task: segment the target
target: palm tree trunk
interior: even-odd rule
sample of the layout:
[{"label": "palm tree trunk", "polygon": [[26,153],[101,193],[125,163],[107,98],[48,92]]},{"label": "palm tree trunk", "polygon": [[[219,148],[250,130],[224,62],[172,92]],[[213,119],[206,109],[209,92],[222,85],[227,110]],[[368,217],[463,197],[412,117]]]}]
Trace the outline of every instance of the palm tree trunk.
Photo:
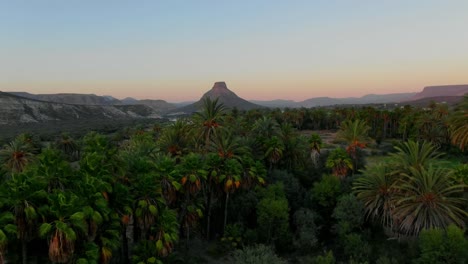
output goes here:
[{"label": "palm tree trunk", "polygon": [[122,235],[122,253],[123,263],[128,264],[129,262],[129,246],[127,234],[127,226],[124,226],[122,230],[121,237]]},{"label": "palm tree trunk", "polygon": [[23,264],[27,264],[28,263],[27,260],[27,241],[23,239],[22,242],[22,262]]},{"label": "palm tree trunk", "polygon": [[223,234],[225,233],[225,232],[227,221],[228,206],[229,196],[230,195],[229,190],[226,194],[225,206],[224,213],[224,217]]},{"label": "palm tree trunk", "polygon": [[207,211],[208,209],[207,218],[207,224],[206,235],[208,241],[210,238],[211,219],[212,203],[212,193],[210,189],[209,193],[208,202],[208,206]]}]

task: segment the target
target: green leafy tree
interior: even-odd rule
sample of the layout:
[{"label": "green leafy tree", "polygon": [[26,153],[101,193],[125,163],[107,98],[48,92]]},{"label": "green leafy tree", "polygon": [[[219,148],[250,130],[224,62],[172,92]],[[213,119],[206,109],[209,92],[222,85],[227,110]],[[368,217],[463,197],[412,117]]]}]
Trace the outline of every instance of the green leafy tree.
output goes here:
[{"label": "green leafy tree", "polygon": [[332,208],[336,205],[337,198],[341,192],[341,183],[339,179],[333,176],[329,175],[324,175],[321,180],[315,183],[311,191],[312,193],[313,200],[317,202],[320,206],[327,208]]},{"label": "green leafy tree", "polygon": [[452,263],[454,264],[459,263],[465,263],[468,259],[468,242],[463,233],[463,230],[451,224],[446,230],[440,229],[430,229],[422,231],[419,236],[419,241],[420,255],[418,259],[416,259],[415,263],[433,264]]},{"label": "green leafy tree", "polygon": [[339,199],[333,213],[333,218],[337,219],[337,230],[338,234],[342,235],[354,231],[360,231],[364,222],[364,206],[361,201],[356,198],[353,194],[348,194],[339,198]]},{"label": "green leafy tree", "polygon": [[289,227],[289,212],[288,202],[285,195],[282,184],[276,184],[274,185],[270,185],[267,189],[262,192],[262,197],[257,206],[257,220],[259,227],[259,231],[267,243],[274,242],[283,238],[288,231]]}]

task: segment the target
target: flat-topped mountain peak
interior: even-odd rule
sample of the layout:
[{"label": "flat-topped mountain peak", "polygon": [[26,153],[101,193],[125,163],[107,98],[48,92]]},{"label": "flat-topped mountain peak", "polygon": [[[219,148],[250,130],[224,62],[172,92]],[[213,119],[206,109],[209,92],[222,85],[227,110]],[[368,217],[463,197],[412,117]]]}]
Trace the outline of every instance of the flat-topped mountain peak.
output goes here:
[{"label": "flat-topped mountain peak", "polygon": [[213,87],[203,95],[199,101],[192,104],[184,107],[178,110],[185,112],[194,112],[200,110],[203,104],[202,103],[203,99],[208,97],[212,99],[218,99],[218,101],[228,108],[237,108],[243,110],[248,110],[258,108],[262,108],[262,106],[249,102],[242,98],[236,95],[233,91],[229,90],[225,82],[221,81],[214,83]]}]

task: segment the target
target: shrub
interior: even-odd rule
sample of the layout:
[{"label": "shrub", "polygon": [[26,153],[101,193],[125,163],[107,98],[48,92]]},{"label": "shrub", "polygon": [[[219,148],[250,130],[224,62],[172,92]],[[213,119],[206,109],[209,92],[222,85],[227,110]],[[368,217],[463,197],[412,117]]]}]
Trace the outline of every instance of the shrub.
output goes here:
[{"label": "shrub", "polygon": [[266,246],[262,244],[258,245],[244,248],[243,250],[236,250],[233,254],[233,263],[238,264],[285,264],[286,261],[278,257],[275,253],[271,247]]}]

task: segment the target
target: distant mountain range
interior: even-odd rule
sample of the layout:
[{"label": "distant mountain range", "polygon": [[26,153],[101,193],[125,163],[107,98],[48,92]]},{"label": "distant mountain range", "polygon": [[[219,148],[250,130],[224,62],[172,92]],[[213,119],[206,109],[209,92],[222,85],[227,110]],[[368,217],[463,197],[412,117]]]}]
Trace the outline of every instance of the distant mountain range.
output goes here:
[{"label": "distant mountain range", "polygon": [[276,108],[318,107],[323,106],[372,104],[393,103],[408,104],[418,106],[426,106],[430,101],[443,102],[453,104],[461,101],[463,95],[468,94],[468,85],[427,86],[420,93],[399,93],[378,95],[371,94],[360,97],[339,98],[321,97],[312,98],[298,102],[290,100],[248,101],[238,96],[232,91],[228,89],[225,82],[216,82],[213,87],[202,96],[199,101],[192,103],[188,102],[172,104],[162,100],[138,100],[130,97],[120,100],[110,96],[99,96],[92,94],[32,94],[24,92],[0,92],[0,124],[30,123],[54,120],[68,120],[94,118],[101,119],[155,118],[167,114],[188,114],[201,110],[203,98],[216,98],[228,108],[236,108],[240,110],[247,110],[267,107]]},{"label": "distant mountain range", "polygon": [[0,92],[0,125],[18,124],[25,123],[33,123],[49,121],[56,121],[96,119],[123,119],[146,118],[158,118],[161,116],[153,109],[146,105],[82,105],[47,102],[37,100],[23,97],[8,93]]},{"label": "distant mountain range", "polygon": [[111,96],[98,96],[94,94],[80,94],[70,93],[48,94],[34,94],[23,92],[7,92],[10,94],[30,99],[46,102],[50,102],[66,104],[79,105],[142,105],[146,105],[150,107],[155,111],[159,113],[164,113],[171,110],[176,108],[176,106],[167,102],[163,100],[139,100],[129,97],[119,100]]}]

